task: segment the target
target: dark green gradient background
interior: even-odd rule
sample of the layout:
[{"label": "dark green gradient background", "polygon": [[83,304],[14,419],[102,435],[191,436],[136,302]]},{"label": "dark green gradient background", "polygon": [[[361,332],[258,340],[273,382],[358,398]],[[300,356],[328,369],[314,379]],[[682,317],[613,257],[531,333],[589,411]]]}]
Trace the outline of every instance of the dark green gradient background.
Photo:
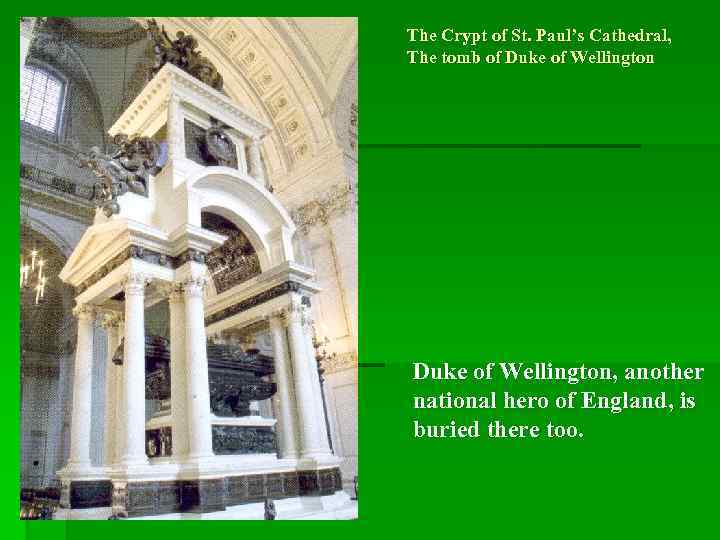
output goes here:
[{"label": "dark green gradient background", "polygon": [[[340,7],[331,2],[307,6],[307,15],[358,15],[360,31],[360,362],[386,364],[386,368],[360,368],[360,521],[341,523],[106,522],[90,523],[21,523],[17,522],[17,330],[16,252],[8,249],[4,319],[6,352],[4,421],[8,432],[2,449],[9,468],[2,484],[8,533],[29,538],[225,537],[262,535],[267,538],[307,535],[441,537],[452,535],[510,538],[715,538],[718,530],[720,355],[719,136],[718,12],[706,3],[526,3],[457,5],[422,2]],[[466,394],[506,389],[501,385],[411,383],[412,361],[472,366],[491,361],[550,361],[557,364],[658,365],[670,362],[707,367],[704,382],[664,385],[673,397],[682,389],[697,396],[697,409],[685,412],[630,411],[616,416],[604,411],[530,411],[496,416],[510,422],[543,424],[549,419],[582,427],[582,440],[413,440],[412,418],[432,422],[490,420],[489,413],[414,413],[410,396],[447,390]],[[670,27],[673,47],[658,49],[655,66],[412,66],[405,64],[406,26],[440,30],[449,25],[460,31],[522,26]],[[7,182],[2,200],[7,238],[17,238],[17,154],[4,154]],[[407,148],[407,144],[541,144],[634,143],[640,148]],[[299,5],[224,7],[224,15],[298,15]],[[623,391],[621,386],[572,387],[561,385],[516,385],[509,390],[555,394],[572,390]],[[16,127],[15,56],[7,63],[6,119]],[[8,50],[17,50],[17,23],[7,18]],[[99,15],[97,5],[74,12]],[[17,144],[17,132],[7,135],[7,144]]]}]

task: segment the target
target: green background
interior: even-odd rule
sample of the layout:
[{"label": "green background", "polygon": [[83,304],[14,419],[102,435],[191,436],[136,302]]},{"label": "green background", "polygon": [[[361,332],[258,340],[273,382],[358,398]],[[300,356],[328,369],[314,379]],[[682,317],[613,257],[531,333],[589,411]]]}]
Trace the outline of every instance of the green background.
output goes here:
[{"label": "green background", "polygon": [[[719,374],[720,272],[718,166],[719,74],[718,13],[701,4],[615,3],[462,7],[418,2],[346,7],[314,3],[305,14],[297,4],[228,8],[222,13],[193,10],[195,15],[359,15],[360,144],[360,361],[386,367],[361,367],[359,395],[360,521],[331,523],[145,522],[21,522],[17,521],[18,404],[16,251],[6,250],[4,329],[6,359],[4,377],[3,511],[9,534],[31,538],[106,538],[215,535],[318,535],[435,537],[453,534],[507,538],[547,537],[716,538],[718,529],[720,383]],[[411,361],[472,366],[491,361],[545,361],[568,365],[660,365],[670,362],[707,367],[704,382],[664,385],[673,397],[682,389],[697,396],[697,408],[686,412],[526,411],[514,414],[455,411],[415,414],[410,396],[447,390],[467,394],[498,390],[557,393],[588,387],[411,383]],[[409,66],[405,59],[407,26],[466,31],[507,26],[543,26],[561,29],[565,27],[669,27],[674,45],[657,49],[656,66]],[[462,421],[498,419],[542,425],[549,419],[580,426],[585,436],[577,440],[413,440],[412,419],[445,424],[452,417]],[[3,225],[7,238],[17,238],[17,130],[6,135]],[[9,125],[17,129],[16,55],[8,54],[4,106]],[[553,148],[511,147],[512,145],[632,143],[628,148]],[[8,16],[4,34],[9,52],[17,51],[17,22]],[[33,12],[50,14],[57,8],[32,5]],[[100,15],[96,5],[74,13]],[[461,145],[511,145],[502,149]],[[174,3],[172,11],[191,14]]]}]

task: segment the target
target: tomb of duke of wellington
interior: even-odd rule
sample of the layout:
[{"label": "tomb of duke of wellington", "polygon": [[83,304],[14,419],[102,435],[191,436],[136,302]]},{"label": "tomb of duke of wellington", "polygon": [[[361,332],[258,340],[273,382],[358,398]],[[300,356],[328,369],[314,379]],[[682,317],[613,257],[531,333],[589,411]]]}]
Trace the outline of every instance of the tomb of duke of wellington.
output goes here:
[{"label": "tomb of duke of wellington", "polygon": [[[158,65],[151,79],[108,131],[119,151],[111,155],[94,149],[80,156],[83,166],[93,172],[103,186],[94,222],[85,232],[60,273],[60,280],[74,287],[77,324],[69,460],[59,472],[61,497],[54,519],[161,518],[262,519],[270,510],[279,517],[306,516],[331,519],[356,517],[357,508],[343,488],[339,458],[333,453],[313,338],[311,307],[319,288],[314,269],[299,262],[293,240],[297,227],[267,181],[260,153],[260,143],[273,127],[248,113],[222,91],[222,81],[212,65],[200,62],[188,71],[169,60]],[[107,335],[102,464],[92,463],[90,446],[93,417],[91,373],[94,354],[93,326],[99,321]],[[260,324],[269,329],[271,350],[243,347],[226,336]],[[169,338],[147,331],[154,307],[163,301],[169,306]]]}]

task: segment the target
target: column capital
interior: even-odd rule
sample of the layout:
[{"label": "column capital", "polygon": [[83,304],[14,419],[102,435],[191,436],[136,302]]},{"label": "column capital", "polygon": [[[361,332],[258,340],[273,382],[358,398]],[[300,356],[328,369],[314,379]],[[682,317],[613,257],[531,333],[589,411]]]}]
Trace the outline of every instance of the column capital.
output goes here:
[{"label": "column capital", "polygon": [[129,273],[123,283],[123,287],[126,295],[144,295],[146,286],[151,282],[151,278],[145,274],[139,273]]},{"label": "column capital", "polygon": [[271,328],[274,326],[283,327],[287,327],[287,315],[285,309],[281,308],[282,309],[277,309],[269,313],[264,316],[264,320],[267,321]]},{"label": "column capital", "polygon": [[290,322],[298,322],[304,327],[311,327],[313,323],[312,315],[308,307],[302,303],[302,301],[298,299],[294,299],[279,311],[287,322],[285,323],[286,325]]},{"label": "column capital", "polygon": [[182,282],[174,282],[167,285],[167,293],[169,302],[175,304],[182,302],[184,298],[184,288]]},{"label": "column capital", "polygon": [[185,280],[181,284],[183,293],[185,297],[202,297],[204,293],[204,290],[207,285],[208,281],[205,276],[201,276],[197,277],[192,277]]},{"label": "column capital", "polygon": [[73,310],[73,315],[80,320],[87,321],[93,321],[97,315],[97,309],[95,306],[88,304],[78,304]]},{"label": "column capital", "polygon": [[119,327],[123,320],[123,317],[120,313],[112,311],[106,311],[101,314],[101,326],[106,330],[119,328]]}]

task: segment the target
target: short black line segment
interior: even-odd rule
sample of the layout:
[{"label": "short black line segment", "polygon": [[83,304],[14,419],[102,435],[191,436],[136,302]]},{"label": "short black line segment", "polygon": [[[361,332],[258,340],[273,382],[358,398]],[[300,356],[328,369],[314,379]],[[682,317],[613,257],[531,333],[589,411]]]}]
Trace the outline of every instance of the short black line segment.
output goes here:
[{"label": "short black line segment", "polygon": [[409,143],[405,144],[401,143],[361,143],[359,148],[378,149],[388,149],[392,148],[407,149],[640,149],[643,145],[634,143],[629,144],[621,143],[536,143],[499,143],[495,144],[467,143]]}]

